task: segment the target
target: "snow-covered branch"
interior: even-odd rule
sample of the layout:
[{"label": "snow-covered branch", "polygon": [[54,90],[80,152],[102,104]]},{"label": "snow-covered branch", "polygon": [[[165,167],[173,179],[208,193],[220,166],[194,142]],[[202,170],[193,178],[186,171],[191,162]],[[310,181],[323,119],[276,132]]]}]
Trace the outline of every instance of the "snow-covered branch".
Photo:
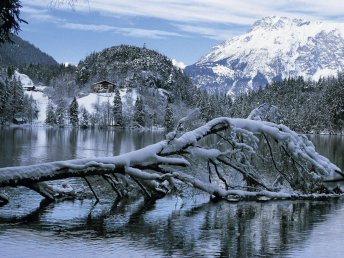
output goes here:
[{"label": "snow-covered branch", "polygon": [[147,197],[161,196],[169,192],[180,184],[186,184],[220,198],[227,198],[231,196],[250,197],[257,198],[262,195],[271,198],[289,198],[297,196],[304,196],[315,193],[332,193],[324,186],[324,181],[335,174],[343,175],[339,168],[315,151],[314,145],[305,137],[294,132],[284,125],[261,121],[221,117],[213,120],[191,131],[178,135],[177,129],[168,139],[129,153],[113,157],[67,160],[27,166],[0,168],[0,187],[13,186],[26,186],[38,192],[45,197],[51,199],[55,198],[56,192],[46,184],[42,182],[73,177],[83,178],[100,175],[109,183],[118,195],[122,195],[118,180],[111,176],[121,175],[126,184],[136,185]]}]

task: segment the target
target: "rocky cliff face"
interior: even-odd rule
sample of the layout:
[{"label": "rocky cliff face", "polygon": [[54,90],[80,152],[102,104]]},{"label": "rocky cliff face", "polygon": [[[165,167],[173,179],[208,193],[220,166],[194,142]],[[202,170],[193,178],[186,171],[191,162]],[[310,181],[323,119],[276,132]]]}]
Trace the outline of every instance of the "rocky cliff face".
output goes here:
[{"label": "rocky cliff face", "polygon": [[254,23],[252,27],[247,33],[228,40],[216,46],[196,63],[185,68],[185,72],[197,86],[212,91],[218,91],[234,96],[263,87],[268,83],[281,80],[285,78],[302,76],[306,79],[316,80],[322,76],[335,75],[339,72],[344,71],[344,24],[305,21],[300,19],[290,19],[283,17],[267,17]]}]

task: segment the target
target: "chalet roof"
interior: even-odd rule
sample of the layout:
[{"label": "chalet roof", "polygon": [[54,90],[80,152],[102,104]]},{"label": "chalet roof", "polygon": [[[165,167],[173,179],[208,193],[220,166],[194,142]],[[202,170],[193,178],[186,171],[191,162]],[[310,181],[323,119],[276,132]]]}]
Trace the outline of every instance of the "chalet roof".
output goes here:
[{"label": "chalet roof", "polygon": [[101,84],[105,84],[103,83],[114,85],[115,87],[115,84],[106,80],[101,80],[103,81],[99,81],[92,84],[92,85]]}]

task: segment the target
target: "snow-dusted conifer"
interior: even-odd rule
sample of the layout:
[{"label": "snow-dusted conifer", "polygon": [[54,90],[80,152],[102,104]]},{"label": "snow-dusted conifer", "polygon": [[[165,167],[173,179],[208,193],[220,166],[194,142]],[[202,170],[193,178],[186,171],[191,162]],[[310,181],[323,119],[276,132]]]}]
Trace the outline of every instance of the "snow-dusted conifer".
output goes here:
[{"label": "snow-dusted conifer", "polygon": [[113,107],[112,112],[113,110],[113,115],[114,125],[121,126],[125,125],[124,124],[122,110],[122,103],[119,90],[117,89],[119,88],[115,88],[114,92],[115,94],[113,102]]},{"label": "snow-dusted conifer", "polygon": [[142,98],[138,97],[135,103],[135,107],[134,120],[135,123],[141,126],[145,126],[145,116]]},{"label": "snow-dusted conifer", "polygon": [[76,97],[74,97],[69,107],[69,114],[70,124],[74,126],[78,126],[79,120],[78,115],[79,117],[78,107],[78,103],[76,99]]},{"label": "snow-dusted conifer", "polygon": [[88,111],[84,108],[83,107],[82,114],[80,121],[80,125],[82,129],[83,128],[85,129],[89,127],[89,115]]},{"label": "snow-dusted conifer", "polygon": [[24,117],[26,118],[28,122],[32,123],[34,119],[37,119],[38,117],[39,109],[38,111],[37,103],[35,99],[33,99],[32,95],[28,96],[29,95],[25,95],[24,98],[24,107],[25,105],[24,113]]},{"label": "snow-dusted conifer", "polygon": [[12,120],[16,115],[21,116],[23,115],[24,107],[24,91],[21,82],[15,79],[14,79],[8,84],[10,85],[11,99],[11,116]]},{"label": "snow-dusted conifer", "polygon": [[164,120],[164,125],[167,131],[172,131],[174,127],[174,121],[173,112],[170,104],[168,103],[166,107],[165,115]]},{"label": "snow-dusted conifer", "polygon": [[49,102],[47,108],[46,114],[46,118],[45,123],[49,125],[55,125],[56,123],[56,117],[55,113],[54,108],[51,102]]}]

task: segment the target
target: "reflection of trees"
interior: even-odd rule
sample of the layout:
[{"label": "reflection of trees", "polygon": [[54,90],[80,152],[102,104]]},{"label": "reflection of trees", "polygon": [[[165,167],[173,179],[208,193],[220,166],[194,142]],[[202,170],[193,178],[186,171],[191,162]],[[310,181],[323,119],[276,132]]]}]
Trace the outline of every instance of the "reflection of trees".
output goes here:
[{"label": "reflection of trees", "polygon": [[68,135],[68,139],[70,152],[70,157],[73,158],[77,158],[78,156],[77,149],[78,135],[79,131],[78,129],[73,127],[69,133]]},{"label": "reflection of trees", "polygon": [[[32,145],[37,139],[37,131],[31,128],[22,128],[2,128],[0,131],[0,154],[4,163],[0,163],[0,167],[11,165],[24,165],[28,164],[31,158],[32,152]],[[23,143],[19,146],[17,145],[18,141],[19,142]]]},{"label": "reflection of trees", "polygon": [[121,153],[121,149],[123,138],[123,137],[125,134],[123,130],[114,130],[113,139],[113,148],[112,155],[115,156],[120,154]]},{"label": "reflection of trees", "polygon": [[339,166],[339,168],[344,169],[344,155],[343,157],[344,149],[344,137],[340,135],[310,135],[309,137],[316,147],[319,153],[329,158],[331,161]]},{"label": "reflection of trees", "polygon": [[[103,238],[108,240],[112,238],[115,243],[118,237],[133,242],[141,248],[160,248],[166,256],[177,255],[195,257],[205,256],[226,257],[250,257],[264,255],[272,256],[281,255],[290,249],[302,244],[313,227],[318,222],[327,214],[338,208],[340,204],[334,201],[328,202],[286,201],[262,203],[254,202],[230,203],[223,201],[212,203],[207,203],[196,206],[167,210],[166,207],[171,207],[171,203],[161,200],[157,202],[147,202],[142,199],[134,200],[117,199],[112,205],[101,204],[93,207],[88,214],[81,218],[73,219],[66,223],[53,219],[41,222],[46,213],[53,213],[56,204],[50,204],[35,211],[30,216],[26,216],[25,221],[30,221],[34,224],[47,223],[53,231],[57,228],[59,229],[56,233],[64,237],[81,237],[88,241],[92,241],[92,238]],[[37,229],[45,227],[38,226]],[[84,232],[88,232],[86,236]]]}]

